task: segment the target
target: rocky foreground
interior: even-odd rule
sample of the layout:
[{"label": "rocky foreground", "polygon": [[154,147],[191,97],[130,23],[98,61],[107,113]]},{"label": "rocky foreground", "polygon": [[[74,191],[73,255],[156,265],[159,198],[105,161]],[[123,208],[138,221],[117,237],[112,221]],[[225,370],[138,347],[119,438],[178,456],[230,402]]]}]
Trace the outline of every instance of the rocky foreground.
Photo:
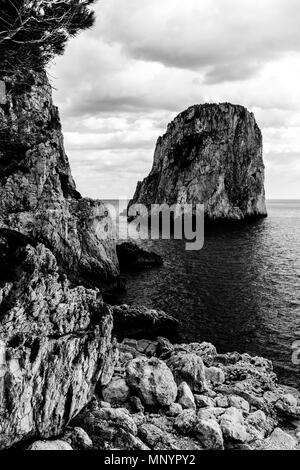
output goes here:
[{"label": "rocky foreground", "polygon": [[179,450],[221,450],[225,449],[250,450],[299,450],[300,432],[296,430],[300,423],[300,393],[295,389],[278,385],[271,362],[265,359],[237,353],[218,354],[215,347],[208,343],[178,344],[172,345],[166,338],[158,337],[156,341],[127,339],[118,344],[118,357],[111,382],[105,387],[98,386],[95,396],[86,408],[73,419],[66,430],[53,441],[35,441],[28,449],[35,450],[51,449],[70,450],[74,449]]}]

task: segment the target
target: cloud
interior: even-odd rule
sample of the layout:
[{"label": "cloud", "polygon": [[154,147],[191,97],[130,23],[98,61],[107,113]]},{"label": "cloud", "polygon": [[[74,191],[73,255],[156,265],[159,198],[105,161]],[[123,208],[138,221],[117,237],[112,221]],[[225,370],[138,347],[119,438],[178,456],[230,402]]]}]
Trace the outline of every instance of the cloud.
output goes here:
[{"label": "cloud", "polygon": [[179,113],[193,104],[227,101],[245,106],[255,113],[257,121],[263,132],[267,170],[267,189],[269,197],[277,197],[278,168],[289,182],[285,189],[287,197],[298,192],[300,198],[299,184],[295,182],[294,174],[298,174],[298,156],[300,152],[300,88],[298,84],[300,73],[300,4],[298,0],[200,0],[125,0],[106,0],[97,4],[97,22],[94,29],[85,32],[71,41],[64,56],[57,59],[50,71],[56,104],[60,107],[67,151],[80,192],[91,197],[117,197],[120,189],[130,197],[133,193],[138,179],[145,177],[151,168],[156,140],[166,129],[168,123]]}]

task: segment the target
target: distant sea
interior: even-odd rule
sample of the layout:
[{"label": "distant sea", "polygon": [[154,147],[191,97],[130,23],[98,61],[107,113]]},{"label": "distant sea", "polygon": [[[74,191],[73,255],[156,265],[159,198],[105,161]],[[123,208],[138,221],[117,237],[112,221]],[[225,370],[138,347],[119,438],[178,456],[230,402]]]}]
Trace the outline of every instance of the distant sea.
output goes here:
[{"label": "distant sea", "polygon": [[126,272],[122,274],[127,280],[127,293],[120,298],[120,302],[163,309],[181,321],[180,334],[180,342],[210,341],[215,345],[219,352],[238,351],[266,357],[272,360],[281,382],[300,388],[300,367],[292,364],[292,346],[295,341],[300,339],[300,200],[269,200],[268,205],[269,217],[242,226],[238,225],[213,227],[206,228],[204,248],[200,251],[189,252],[185,250],[185,242],[176,240],[164,241],[141,241],[143,246],[162,255],[165,262],[162,268],[139,272]]}]

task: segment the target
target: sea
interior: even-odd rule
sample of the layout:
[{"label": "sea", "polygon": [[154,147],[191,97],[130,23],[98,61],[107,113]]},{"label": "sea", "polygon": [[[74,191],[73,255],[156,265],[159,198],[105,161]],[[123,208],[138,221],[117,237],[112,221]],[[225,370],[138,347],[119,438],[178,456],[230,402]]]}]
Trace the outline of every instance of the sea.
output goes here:
[{"label": "sea", "polygon": [[232,351],[246,352],[254,355],[263,356],[272,360],[280,381],[284,384],[300,388],[300,365],[297,365],[297,347],[300,351],[300,200],[268,200],[268,218],[262,219],[242,225],[237,224],[205,227],[205,240],[203,249],[199,251],[185,251],[185,240],[149,240],[139,241],[140,245],[161,255],[165,261],[163,267],[142,271],[121,273],[127,279],[127,292],[121,295],[118,301],[132,305],[143,305],[153,308],[160,308],[180,320],[179,342],[212,342],[220,353]]}]

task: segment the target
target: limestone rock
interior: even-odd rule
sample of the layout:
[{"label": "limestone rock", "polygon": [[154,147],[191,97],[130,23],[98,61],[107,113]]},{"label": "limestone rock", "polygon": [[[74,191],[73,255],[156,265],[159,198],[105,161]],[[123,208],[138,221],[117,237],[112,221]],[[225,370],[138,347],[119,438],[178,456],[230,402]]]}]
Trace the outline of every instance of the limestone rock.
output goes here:
[{"label": "limestone rock", "polygon": [[102,389],[102,396],[105,401],[114,405],[122,405],[128,400],[130,395],[130,391],[125,380],[121,378],[114,378],[107,386]]},{"label": "limestone rock", "polygon": [[295,450],[298,444],[297,440],[292,436],[281,429],[277,427],[273,432],[269,438],[262,441],[258,441],[254,446],[254,449],[259,450],[279,450],[284,451],[291,450]]},{"label": "limestone rock", "polygon": [[172,370],[176,381],[179,385],[183,380],[187,383],[193,392],[200,392],[205,391],[207,387],[205,375],[205,370],[203,362],[200,356],[194,354],[178,353],[173,353],[167,363],[168,367]]},{"label": "limestone rock", "polygon": [[111,306],[114,319],[114,329],[117,334],[123,338],[129,336],[140,336],[142,333],[146,338],[150,333],[153,337],[154,334],[169,334],[172,332],[176,332],[179,325],[179,323],[176,319],[162,311],[139,306],[117,305],[119,306]]},{"label": "limestone rock", "polygon": [[200,395],[196,394],[195,396],[194,394],[195,401],[197,408],[214,407],[215,405],[215,401],[211,398],[207,396],[203,395]]},{"label": "limestone rock", "polygon": [[75,428],[68,428],[64,434],[63,436],[63,440],[69,443],[74,450],[85,450],[92,449],[93,445],[92,441],[88,435],[83,429],[78,427],[73,427]]},{"label": "limestone rock", "polygon": [[130,387],[140,398],[145,405],[150,406],[159,405],[164,406],[168,406],[175,402],[177,394],[177,387],[172,373],[163,361],[155,358],[150,359],[144,358],[136,358],[129,362],[126,369],[127,375],[127,381]]},{"label": "limestone rock", "polygon": [[197,421],[197,416],[195,410],[188,409],[190,410],[185,410],[180,414],[179,414],[174,423],[175,428],[182,434],[187,435],[189,435],[193,433],[195,425]]},{"label": "limestone rock", "polygon": [[87,403],[91,399],[97,382],[105,386],[111,379],[115,361],[114,347],[111,336],[113,323],[111,312],[103,303],[101,296],[97,290],[89,290],[83,287],[71,287],[69,281],[60,274],[55,258],[51,252],[42,245],[32,246],[27,238],[8,230],[0,230],[0,256],[2,268],[0,278],[0,337],[1,355],[4,359],[0,369],[0,448],[5,448],[29,436],[36,435],[45,438],[58,435],[68,423]]},{"label": "limestone rock", "polygon": [[205,207],[205,215],[209,220],[224,219],[241,220],[249,217],[266,216],[264,182],[264,167],[262,155],[262,137],[261,132],[257,125],[253,114],[249,112],[243,107],[226,103],[197,105],[191,107],[177,116],[168,126],[167,132],[158,139],[154,157],[153,167],[148,177],[142,182],[138,183],[134,197],[130,204],[141,203],[148,207],[152,204],[203,203]]},{"label": "limestone rock", "polygon": [[244,443],[247,439],[247,433],[245,425],[243,416],[241,412],[235,408],[231,407],[226,410],[224,414],[222,414],[220,421],[220,426],[225,439],[232,441]]},{"label": "limestone rock", "polygon": [[204,449],[213,450],[223,450],[224,446],[223,438],[221,429],[217,421],[213,419],[200,419],[197,423],[195,430],[195,434],[197,438],[203,447]]},{"label": "limestone rock", "polygon": [[214,385],[219,385],[224,383],[225,381],[225,375],[222,369],[215,367],[210,367],[205,369],[205,373],[207,380],[208,380]]},{"label": "limestone rock", "polygon": [[183,382],[179,385],[178,390],[178,394],[177,399],[178,403],[182,406],[183,409],[196,409],[195,399],[194,398],[193,394],[190,388],[186,382]]},{"label": "limestone rock", "polygon": [[68,158],[65,153],[59,113],[52,101],[52,90],[45,72],[37,73],[31,72],[26,77],[18,76],[0,78],[6,83],[6,103],[0,105],[0,226],[15,230],[45,244],[53,252],[61,266],[75,282],[79,281],[91,286],[100,285],[117,277],[119,273],[115,239],[112,223],[106,212],[106,208],[102,202],[82,198],[77,190],[71,174]]},{"label": "limestone rock", "polygon": [[30,446],[27,450],[38,451],[43,451],[41,450],[48,451],[66,451],[73,450],[71,446],[66,442],[59,440],[55,440],[57,441],[37,441]]}]

